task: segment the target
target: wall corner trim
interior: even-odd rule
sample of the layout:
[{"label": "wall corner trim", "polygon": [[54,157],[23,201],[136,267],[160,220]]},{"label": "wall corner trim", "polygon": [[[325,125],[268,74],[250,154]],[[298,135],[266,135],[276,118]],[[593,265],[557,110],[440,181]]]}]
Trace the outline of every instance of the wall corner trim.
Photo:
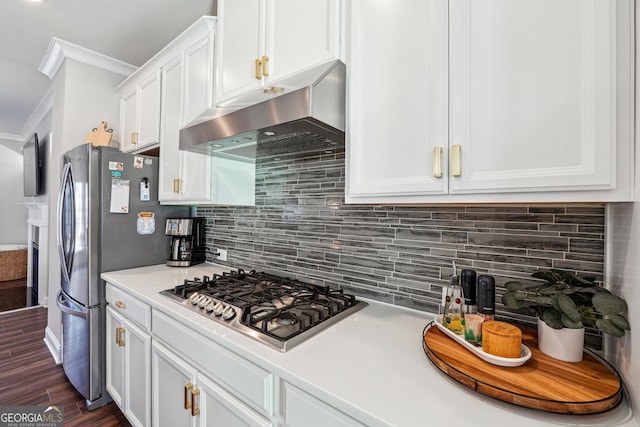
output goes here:
[{"label": "wall corner trim", "polygon": [[60,343],[55,335],[49,327],[48,325],[45,330],[45,336],[44,341],[53,357],[56,364],[59,365],[62,363],[62,348]]},{"label": "wall corner trim", "polygon": [[55,76],[66,59],[71,59],[127,77],[137,69],[138,67],[132,65],[105,55],[98,53],[77,45],[52,36],[51,41],[38,70],[49,77],[52,81]]}]

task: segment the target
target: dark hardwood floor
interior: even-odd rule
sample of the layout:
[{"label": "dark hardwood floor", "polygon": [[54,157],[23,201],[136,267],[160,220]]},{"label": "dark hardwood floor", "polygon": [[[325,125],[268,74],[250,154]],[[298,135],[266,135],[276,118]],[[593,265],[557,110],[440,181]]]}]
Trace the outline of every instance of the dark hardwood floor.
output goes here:
[{"label": "dark hardwood floor", "polygon": [[114,402],[90,412],[86,408],[84,399],[73,387],[67,379],[61,365],[56,365],[43,340],[47,319],[47,309],[42,307],[0,313],[0,406],[25,405],[55,405],[64,407],[65,426],[131,426]]},{"label": "dark hardwood floor", "polygon": [[24,279],[20,279],[7,281],[0,281],[0,312],[2,312],[27,307],[27,281],[25,277]]}]

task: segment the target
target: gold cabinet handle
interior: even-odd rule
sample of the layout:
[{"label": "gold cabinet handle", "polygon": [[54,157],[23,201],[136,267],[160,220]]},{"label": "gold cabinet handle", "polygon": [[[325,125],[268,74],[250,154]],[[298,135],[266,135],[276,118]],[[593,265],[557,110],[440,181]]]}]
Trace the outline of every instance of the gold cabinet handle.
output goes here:
[{"label": "gold cabinet handle", "polygon": [[189,383],[184,386],[184,408],[189,410],[192,406],[192,402],[190,398],[191,394],[190,392],[193,388],[193,383]]},{"label": "gold cabinet handle", "polygon": [[263,55],[261,59],[262,65],[262,75],[265,76],[269,76],[269,73],[267,68],[267,64],[269,60],[269,57],[265,55]]},{"label": "gold cabinet handle", "polygon": [[443,174],[442,167],[442,160],[443,148],[441,147],[434,147],[433,150],[433,177],[438,178],[442,178]]},{"label": "gold cabinet handle", "polygon": [[134,144],[138,144],[138,132],[132,132],[131,137],[131,143]]},{"label": "gold cabinet handle", "polygon": [[183,180],[179,178],[173,180],[173,192],[176,193],[182,193],[182,186]]},{"label": "gold cabinet handle", "polygon": [[255,77],[257,80],[261,80],[262,77],[261,72],[262,66],[262,62],[260,59],[256,59],[255,62]]},{"label": "gold cabinet handle", "polygon": [[451,146],[451,175],[455,177],[461,176],[461,144],[455,144]]},{"label": "gold cabinet handle", "polygon": [[119,300],[118,299],[115,303],[116,306],[121,309],[126,309],[126,303],[123,302]]},{"label": "gold cabinet handle", "polygon": [[116,329],[116,344],[121,347],[125,346],[125,339],[124,341],[125,330],[123,327],[119,327],[117,328]]},{"label": "gold cabinet handle", "polygon": [[192,402],[191,413],[192,416],[196,416],[200,414],[200,408],[199,408],[197,403],[197,399],[200,393],[200,389],[196,389],[191,392],[191,398]]}]

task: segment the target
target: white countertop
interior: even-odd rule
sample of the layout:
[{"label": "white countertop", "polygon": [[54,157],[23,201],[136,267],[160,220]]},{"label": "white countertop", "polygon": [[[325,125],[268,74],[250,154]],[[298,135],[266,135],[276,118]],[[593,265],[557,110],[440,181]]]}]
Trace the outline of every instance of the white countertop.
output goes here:
[{"label": "white countertop", "polygon": [[178,268],[161,265],[103,273],[103,278],[202,334],[253,362],[308,391],[335,407],[371,425],[412,426],[440,425],[453,426],[540,426],[547,425],[614,426],[638,426],[638,422],[633,416],[626,399],[616,408],[602,414],[588,415],[561,415],[523,408],[493,399],[466,388],[445,376],[431,364],[422,347],[422,331],[433,318],[432,314],[367,300],[368,306],[331,326],[286,352],[282,353],[185,308],[157,293],[194,277],[229,271],[230,267],[211,264],[202,264],[187,268]]}]

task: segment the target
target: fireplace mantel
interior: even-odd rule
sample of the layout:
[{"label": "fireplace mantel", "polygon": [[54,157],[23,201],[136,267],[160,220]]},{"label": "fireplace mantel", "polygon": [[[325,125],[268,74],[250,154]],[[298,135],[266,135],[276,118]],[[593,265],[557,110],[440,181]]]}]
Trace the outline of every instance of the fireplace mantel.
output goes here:
[{"label": "fireplace mantel", "polygon": [[[46,306],[48,301],[48,248],[49,204],[40,202],[29,202],[25,203],[17,203],[28,209],[28,255],[27,278],[27,287],[37,286],[38,304]],[[34,248],[38,249],[37,266],[33,266],[34,252]],[[38,283],[34,283],[34,270],[37,271]]]}]

